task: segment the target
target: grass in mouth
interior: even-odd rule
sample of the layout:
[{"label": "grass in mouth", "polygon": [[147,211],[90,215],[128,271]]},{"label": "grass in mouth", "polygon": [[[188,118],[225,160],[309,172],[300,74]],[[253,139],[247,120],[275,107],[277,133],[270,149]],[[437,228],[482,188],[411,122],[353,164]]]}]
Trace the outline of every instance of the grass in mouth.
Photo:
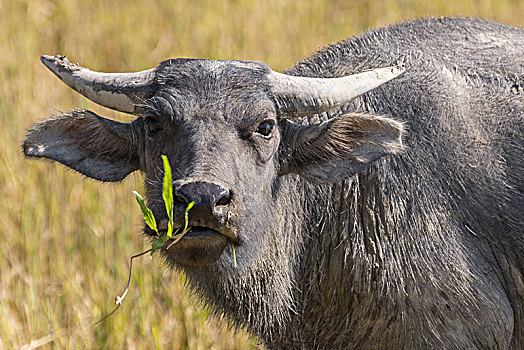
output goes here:
[{"label": "grass in mouth", "polygon": [[[163,247],[167,242],[171,241],[165,249],[168,249],[179,241],[191,228],[189,225],[189,211],[194,207],[194,202],[190,202],[185,209],[184,218],[184,227],[181,231],[178,228],[174,233],[173,203],[174,205],[172,182],[172,171],[167,157],[164,155],[161,156],[163,162],[164,172],[162,194],[168,218],[168,226],[166,231],[159,231],[157,225],[156,220],[151,210],[147,207],[143,198],[140,194],[135,191],[133,193],[139,205],[146,223],[156,234],[151,244],[151,248],[145,251],[135,255],[130,258],[129,272],[128,279],[125,291],[121,296],[117,296],[114,300],[116,307],[108,314],[94,324],[95,326],[108,318],[117,311],[128,292],[131,279],[133,258],[134,259],[149,253],[151,258],[156,251]],[[233,267],[237,268],[236,254],[234,244],[231,243],[233,259]]]},{"label": "grass in mouth", "polygon": [[174,228],[173,205],[174,201],[173,197],[172,178],[172,171],[168,160],[166,156],[162,155],[162,159],[164,168],[163,187],[162,191],[164,203],[168,218],[168,227],[166,231],[159,232],[155,218],[152,212],[145,204],[143,197],[135,191],[133,191],[135,197],[140,207],[146,223],[156,234],[155,238],[152,242],[152,245],[150,250],[151,256],[159,249],[164,246],[168,240],[172,239],[173,241],[169,244],[168,248],[180,240],[190,229],[188,226],[188,211],[194,206],[194,202],[190,202],[187,206],[185,212],[185,225],[182,231],[178,233],[179,229],[173,234]]}]

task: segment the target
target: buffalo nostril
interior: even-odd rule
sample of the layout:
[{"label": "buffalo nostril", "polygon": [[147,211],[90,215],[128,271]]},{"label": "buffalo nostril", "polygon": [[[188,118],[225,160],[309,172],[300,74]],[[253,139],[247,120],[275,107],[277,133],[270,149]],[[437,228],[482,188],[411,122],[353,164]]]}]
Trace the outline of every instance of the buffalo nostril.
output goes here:
[{"label": "buffalo nostril", "polygon": [[184,204],[188,204],[189,202],[189,200],[181,193],[180,193],[177,188],[175,191],[175,200],[179,203]]},{"label": "buffalo nostril", "polygon": [[231,201],[231,196],[229,191],[225,189],[223,189],[223,190],[218,197],[215,203],[215,206],[223,206],[228,205]]}]

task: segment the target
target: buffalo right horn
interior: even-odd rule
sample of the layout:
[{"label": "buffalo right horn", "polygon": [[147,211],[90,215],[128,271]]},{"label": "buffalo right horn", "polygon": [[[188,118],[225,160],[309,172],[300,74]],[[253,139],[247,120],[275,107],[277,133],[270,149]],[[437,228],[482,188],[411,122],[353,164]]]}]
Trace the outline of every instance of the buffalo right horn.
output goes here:
[{"label": "buffalo right horn", "polygon": [[138,114],[138,110],[137,106],[144,102],[151,92],[155,76],[155,68],[139,72],[131,73],[107,73],[95,72],[77,65],[69,62],[64,56],[49,56],[45,55],[41,57],[42,63],[61,79],[64,83],[90,100],[100,105],[122,112],[133,114]]},{"label": "buffalo right horn", "polygon": [[347,76],[336,78],[318,78],[294,76],[280,73],[272,71],[268,76],[271,84],[272,93],[277,99],[280,105],[281,111],[284,117],[294,117],[307,116],[323,112],[336,107],[340,106],[402,74],[406,70],[402,65],[375,69]]}]

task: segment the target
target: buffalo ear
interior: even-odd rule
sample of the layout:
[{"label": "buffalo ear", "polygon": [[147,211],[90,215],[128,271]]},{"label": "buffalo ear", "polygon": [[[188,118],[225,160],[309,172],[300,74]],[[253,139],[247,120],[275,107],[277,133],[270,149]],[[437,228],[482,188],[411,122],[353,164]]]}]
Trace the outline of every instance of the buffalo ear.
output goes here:
[{"label": "buffalo ear", "polygon": [[289,173],[295,173],[304,177],[311,181],[323,183],[335,182],[351,176],[363,169],[365,165],[387,154],[399,154],[403,148],[402,144],[403,124],[387,117],[374,115],[350,113],[337,116],[322,123],[306,126],[301,126],[284,119],[281,125],[284,135],[281,156],[281,175]]},{"label": "buffalo ear", "polygon": [[76,110],[71,112],[45,121],[32,127],[28,132],[23,147],[24,154],[29,157],[48,158],[59,162],[89,177],[102,181],[119,181],[140,167],[139,152],[139,136],[135,130],[140,130],[134,125],[142,122],[140,118],[131,124],[122,123],[103,118],[87,110]]}]

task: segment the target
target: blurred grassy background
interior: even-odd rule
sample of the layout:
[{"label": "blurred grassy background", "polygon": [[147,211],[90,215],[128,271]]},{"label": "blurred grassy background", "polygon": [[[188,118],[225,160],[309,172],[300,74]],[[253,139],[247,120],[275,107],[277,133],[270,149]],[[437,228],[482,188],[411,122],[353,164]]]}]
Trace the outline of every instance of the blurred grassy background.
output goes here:
[{"label": "blurred grassy background", "polygon": [[[91,324],[113,308],[112,299],[123,291],[127,277],[129,256],[147,248],[147,243],[139,233],[141,225],[139,210],[131,193],[134,188],[143,193],[140,174],[134,175],[117,185],[96,183],[55,164],[23,159],[20,148],[26,127],[39,119],[72,107],[88,108],[107,117],[129,121],[129,117],[96,106],[64,86],[38,61],[41,54],[62,54],[95,70],[108,71],[129,71],[149,68],[170,57],[194,57],[218,59],[243,59],[264,61],[279,71],[306,55],[330,43],[358,33],[368,28],[423,16],[463,15],[483,17],[518,26],[523,26],[524,0],[384,0],[324,1],[246,0],[224,1],[209,0],[113,1],[58,1],[0,0],[0,243],[0,348],[16,348],[44,344],[44,348],[94,348],[246,349],[260,347],[244,333],[235,334],[216,321],[206,322],[206,313],[183,287],[183,276],[166,272],[158,261],[146,258],[136,261],[130,293],[119,311],[111,319],[92,329]],[[63,335],[52,341],[53,333]]]}]

